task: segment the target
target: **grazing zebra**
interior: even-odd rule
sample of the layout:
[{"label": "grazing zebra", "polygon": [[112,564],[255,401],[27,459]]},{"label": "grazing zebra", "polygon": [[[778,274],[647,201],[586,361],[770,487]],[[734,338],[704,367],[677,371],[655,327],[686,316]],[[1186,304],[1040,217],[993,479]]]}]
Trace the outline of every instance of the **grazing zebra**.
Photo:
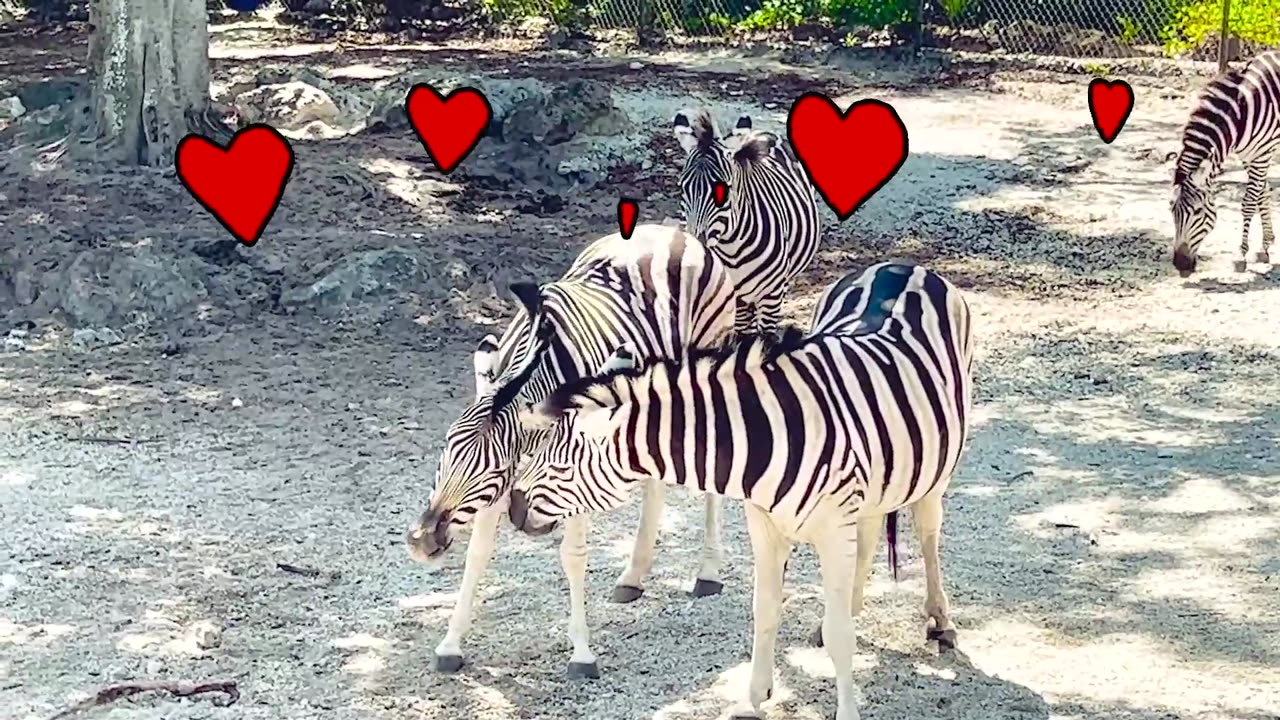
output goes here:
[{"label": "grazing zebra", "polygon": [[679,179],[687,231],[708,245],[728,266],[739,297],[736,325],[738,332],[773,332],[781,318],[781,302],[793,279],[813,261],[819,245],[821,226],[814,189],[803,167],[775,134],[753,131],[749,116],[740,117],[731,135],[720,137],[713,117],[705,110],[685,110],[674,116],[673,132],[687,154]]},{"label": "grazing zebra", "polygon": [[[760,705],[772,694],[776,631],[779,625],[785,563],[795,542],[813,543],[819,556],[825,603],[822,635],[836,671],[839,720],[858,719],[852,675],[854,631],[851,603],[859,579],[851,582],[849,568],[863,574],[871,556],[858,535],[877,533],[881,516],[911,506],[925,562],[929,637],[954,636],[939,561],[943,495],[961,455],[968,430],[971,401],[970,312],[960,292],[940,276],[919,266],[883,263],[834,283],[822,297],[808,336],[791,327],[778,340],[751,336],[715,350],[693,350],[682,360],[654,359],[568,384],[540,404],[522,409],[521,422],[531,427],[554,427],[555,434],[518,478],[509,509],[512,522],[525,531],[542,532],[559,519],[619,507],[633,483],[655,479],[745,501],[755,569],[752,668],[748,704],[736,716],[760,718]],[[628,353],[620,349],[609,364],[614,365]]]},{"label": "grazing zebra", "polygon": [[1216,181],[1228,156],[1238,155],[1247,170],[1247,183],[1242,203],[1243,231],[1239,258],[1234,263],[1234,271],[1239,272],[1246,270],[1251,220],[1256,212],[1261,214],[1262,245],[1254,261],[1270,264],[1269,250],[1274,240],[1271,212],[1272,201],[1267,176],[1273,156],[1280,143],[1280,51],[1271,51],[1259,55],[1241,67],[1232,69],[1213,79],[1201,93],[1183,133],[1174,173],[1172,211],[1175,228],[1172,263],[1182,276],[1189,276],[1196,268],[1198,247],[1213,229],[1217,215],[1215,205]]},{"label": "grazing zebra", "polygon": [[[446,635],[435,651],[437,669],[455,671],[463,664],[461,644],[470,624],[477,586],[491,558],[498,521],[503,514],[517,463],[538,448],[547,433],[525,431],[517,425],[517,401],[539,402],[564,383],[596,371],[617,346],[626,343],[645,356],[674,357],[690,348],[720,344],[733,331],[733,284],[724,265],[700,243],[676,228],[641,224],[629,240],[617,234],[600,239],[584,250],[561,279],[547,284],[517,283],[511,289],[524,307],[499,341],[488,336],[476,352],[477,398],[447,430],[430,504],[406,535],[411,557],[434,565],[452,544],[452,533],[474,520],[460,592]],[[586,518],[567,527],[561,546],[561,559],[570,589],[571,614],[568,633],[574,648],[568,670],[573,677],[598,677],[596,657],[590,649],[585,606]],[[654,480],[646,489],[642,519],[630,561],[613,590],[615,602],[631,602],[642,595],[642,580],[651,568],[666,485]],[[702,596],[720,593],[723,554],[720,537],[719,498],[707,497],[702,556],[693,595]]]}]

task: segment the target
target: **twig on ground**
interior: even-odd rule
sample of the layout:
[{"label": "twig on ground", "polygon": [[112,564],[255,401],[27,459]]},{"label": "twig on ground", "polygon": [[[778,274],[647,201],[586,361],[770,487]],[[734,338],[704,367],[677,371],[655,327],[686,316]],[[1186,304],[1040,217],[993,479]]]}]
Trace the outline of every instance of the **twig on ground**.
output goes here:
[{"label": "twig on ground", "polygon": [[1010,482],[1018,480],[1027,477],[1033,476],[1034,472],[1030,470],[1026,470],[1013,475],[1009,480]]},{"label": "twig on ground", "polygon": [[322,575],[322,571],[312,568],[298,566],[287,563],[283,563],[277,562],[277,568],[285,572],[311,577],[318,577]]},{"label": "twig on ground", "polygon": [[104,444],[120,444],[131,445],[155,442],[160,438],[128,438],[109,436],[91,436],[81,435],[79,436],[67,436],[67,440]]},{"label": "twig on ground", "polygon": [[233,704],[239,700],[239,690],[235,680],[221,680],[196,683],[181,681],[146,681],[126,683],[108,686],[100,690],[93,696],[63,710],[52,716],[49,720],[59,720],[123,698],[146,692],[166,692],[178,697],[186,697],[213,692],[224,693],[227,697],[223,700],[214,700],[215,704],[225,707]]}]

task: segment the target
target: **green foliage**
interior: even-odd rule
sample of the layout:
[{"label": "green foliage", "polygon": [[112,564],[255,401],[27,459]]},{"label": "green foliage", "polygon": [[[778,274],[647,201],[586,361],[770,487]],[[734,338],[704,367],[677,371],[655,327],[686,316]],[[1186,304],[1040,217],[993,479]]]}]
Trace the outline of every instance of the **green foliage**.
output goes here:
[{"label": "green foliage", "polygon": [[915,4],[915,0],[826,0],[825,15],[830,18],[839,25],[860,25],[880,28],[898,24],[912,20]]},{"label": "green foliage", "polygon": [[1111,75],[1111,69],[1109,65],[1105,64],[1091,63],[1086,63],[1083,67],[1087,74],[1106,79]]},{"label": "green foliage", "polygon": [[583,3],[578,0],[481,0],[485,11],[497,22],[513,22],[532,17],[548,17],[554,24],[566,27],[576,26],[585,19]]},{"label": "green foliage", "polygon": [[762,6],[738,23],[739,28],[746,31],[761,30],[780,30],[794,28],[806,20],[817,16],[821,9],[819,5],[820,0],[764,0]]},{"label": "green foliage", "polygon": [[[1161,32],[1161,38],[1166,52],[1171,55],[1181,54],[1200,46],[1206,38],[1216,36],[1221,32],[1223,5],[1223,0],[1193,0],[1177,10],[1172,19]],[[1231,34],[1245,41],[1265,46],[1280,46],[1280,0],[1233,0],[1230,7],[1229,25]]]},{"label": "green foliage", "polygon": [[972,0],[941,0],[941,5],[944,12],[949,21],[953,24],[958,24],[961,20],[969,8]]},{"label": "green foliage", "polygon": [[[836,26],[867,26],[879,28],[906,22],[912,18],[915,0],[764,0],[761,6],[737,24],[738,28],[744,30],[773,30],[790,29],[809,21],[826,20]],[[971,0],[943,0],[966,9]]]},{"label": "green foliage", "polygon": [[1141,33],[1140,25],[1130,17],[1124,15],[1120,15],[1115,19],[1120,29],[1120,39],[1127,44],[1132,44],[1137,40]]}]

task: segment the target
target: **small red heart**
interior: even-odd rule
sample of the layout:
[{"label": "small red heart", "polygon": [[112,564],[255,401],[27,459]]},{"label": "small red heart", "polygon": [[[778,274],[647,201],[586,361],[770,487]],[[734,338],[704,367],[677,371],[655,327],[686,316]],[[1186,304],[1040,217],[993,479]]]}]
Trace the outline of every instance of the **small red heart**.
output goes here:
[{"label": "small red heart", "polygon": [[794,104],[788,117],[787,129],[789,141],[823,199],[836,213],[840,220],[846,219],[895,175],[905,162],[909,152],[908,132],[894,107],[880,100],[866,99],[854,103],[843,114],[831,98],[811,91],[801,96]]},{"label": "small red heart", "polygon": [[430,158],[442,173],[449,174],[473,151],[492,119],[492,109],[488,100],[479,90],[469,87],[456,88],[445,97],[429,85],[418,83],[410,89],[406,102],[406,110],[412,126]]},{"label": "small red heart", "polygon": [[620,199],[617,210],[620,233],[624,239],[629,239],[633,233],[638,214],[638,205],[636,201],[628,199]]},{"label": "small red heart", "polygon": [[1088,89],[1088,103],[1094,125],[1104,143],[1111,144],[1123,128],[1133,108],[1135,99],[1131,86],[1124,80],[1109,81],[1096,77],[1090,83]]},{"label": "small red heart", "polygon": [[714,198],[717,206],[723,206],[727,200],[728,186],[722,182],[716,182],[713,186]]},{"label": "small red heart", "polygon": [[212,216],[247,247],[255,244],[278,207],[295,163],[294,153],[287,139],[272,127],[262,124],[252,124],[238,131],[225,149],[205,137],[192,133],[182,138],[176,147],[175,162],[179,181]]}]

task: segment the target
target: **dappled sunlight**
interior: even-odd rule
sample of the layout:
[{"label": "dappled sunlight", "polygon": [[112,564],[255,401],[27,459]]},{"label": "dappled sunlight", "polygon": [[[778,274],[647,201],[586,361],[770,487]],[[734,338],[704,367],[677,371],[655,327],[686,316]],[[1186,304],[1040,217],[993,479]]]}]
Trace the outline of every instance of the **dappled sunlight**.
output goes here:
[{"label": "dappled sunlight", "polygon": [[19,624],[6,617],[0,616],[0,645],[26,645],[40,647],[49,645],[61,639],[69,637],[77,633],[77,628],[73,625],[58,623],[47,623]]},{"label": "dappled sunlight", "polygon": [[[1122,702],[1138,707],[1164,709],[1171,698],[1178,698],[1179,713],[1227,710],[1264,713],[1275,708],[1267,706],[1265,686],[1280,682],[1280,668],[1255,666],[1249,668],[1257,683],[1245,683],[1216,671],[1216,663],[1182,659],[1170,653],[1168,645],[1135,633],[1111,633],[1084,640],[1067,637],[1025,621],[1012,618],[993,621],[965,632],[965,647],[974,666],[989,674],[1022,684],[1057,702],[1068,698],[1100,702]],[[1014,645],[1003,640],[1014,636],[1020,640]],[[1141,673],[1133,672],[1138,666],[1146,669]]]},{"label": "dappled sunlight", "polygon": [[[1211,563],[1197,563],[1195,567],[1145,570],[1130,580],[1130,587],[1120,597],[1128,602],[1169,601],[1188,601],[1196,606],[1238,622],[1267,621],[1272,612],[1267,606],[1268,596],[1274,592],[1274,588],[1268,588],[1259,583],[1246,583],[1230,575],[1221,572]],[[1280,652],[1280,642],[1275,647]]]}]

